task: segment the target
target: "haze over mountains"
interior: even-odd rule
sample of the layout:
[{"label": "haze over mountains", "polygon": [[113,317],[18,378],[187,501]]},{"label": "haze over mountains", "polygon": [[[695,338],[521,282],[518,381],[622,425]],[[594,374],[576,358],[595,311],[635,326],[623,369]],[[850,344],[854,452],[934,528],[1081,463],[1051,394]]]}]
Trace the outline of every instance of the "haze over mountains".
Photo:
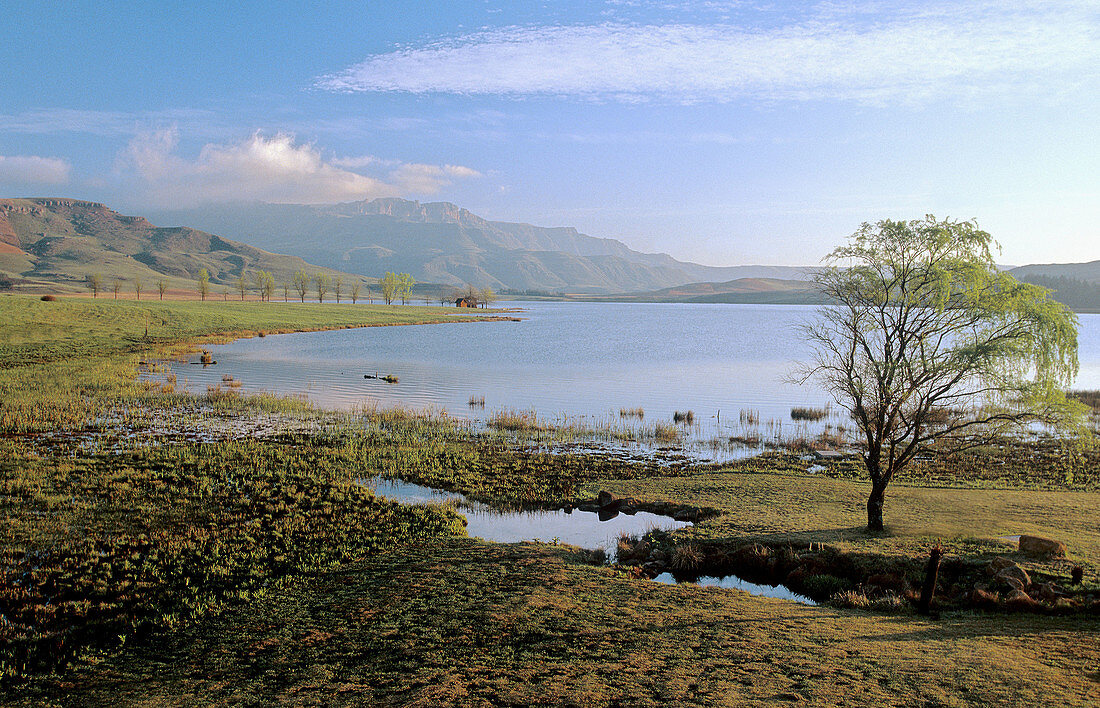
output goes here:
[{"label": "haze over mountains", "polygon": [[161,223],[186,224],[273,251],[292,254],[324,266],[375,277],[389,271],[410,273],[418,280],[458,286],[468,283],[498,290],[607,294],[648,291],[705,281],[718,282],[742,278],[805,280],[805,268],[778,266],[715,267],[680,261],[668,255],[641,253],[614,239],[590,237],[570,227],[540,227],[522,223],[489,221],[449,202],[424,203],[394,198],[326,205],[247,203],[224,204],[185,210],[155,212],[150,216]]},{"label": "haze over mountains", "polygon": [[[305,269],[312,273],[320,269],[295,256],[275,254],[189,227],[159,228],[141,216],[123,216],[100,203],[71,199],[0,199],[0,276],[16,284],[54,283],[81,287],[87,274],[97,273],[106,281],[117,278],[127,281],[126,289],[131,290],[135,278],[140,278],[150,293],[157,279],[166,278],[172,287],[195,288],[195,277],[205,267],[213,284],[232,285],[239,276],[262,270],[272,273],[278,282],[289,282],[296,270]],[[339,273],[325,269],[332,277]]]}]

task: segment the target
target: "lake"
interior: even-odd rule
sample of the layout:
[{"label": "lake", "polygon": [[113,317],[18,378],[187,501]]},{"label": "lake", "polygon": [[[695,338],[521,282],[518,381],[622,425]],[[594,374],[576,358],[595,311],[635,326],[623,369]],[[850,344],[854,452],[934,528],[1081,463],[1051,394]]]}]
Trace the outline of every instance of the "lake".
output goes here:
[{"label": "lake", "polygon": [[[244,339],[211,348],[218,365],[207,368],[176,363],[172,369],[189,390],[202,392],[228,374],[243,382],[241,390],[305,395],[321,407],[340,409],[371,405],[445,409],[450,415],[483,421],[498,410],[534,411],[542,420],[624,424],[619,409],[643,409],[645,424],[671,420],[675,411],[694,411],[699,435],[737,435],[747,427],[743,419],[758,419],[757,429],[787,435],[806,426],[791,420],[792,406],[825,407],[830,397],[813,384],[799,385],[785,380],[797,363],[808,359],[810,351],[796,327],[814,316],[814,306],[702,304],[511,302],[500,306],[520,308],[521,322],[466,323],[351,329]],[[1100,315],[1080,315],[1079,338],[1081,370],[1075,387],[1100,389]],[[394,385],[363,375],[397,375]],[[838,425],[845,423],[835,409],[831,420]],[[470,398],[483,399],[484,407],[470,405]]]}]

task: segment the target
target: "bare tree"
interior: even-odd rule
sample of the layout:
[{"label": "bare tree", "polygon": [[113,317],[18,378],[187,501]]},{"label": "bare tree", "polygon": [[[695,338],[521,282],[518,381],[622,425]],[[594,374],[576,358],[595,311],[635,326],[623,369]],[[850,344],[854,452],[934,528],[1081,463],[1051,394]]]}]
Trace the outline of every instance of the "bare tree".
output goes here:
[{"label": "bare tree", "polygon": [[92,290],[93,294],[93,298],[97,298],[99,292],[102,288],[102,276],[96,272],[92,274],[88,274],[85,279],[88,288]]},{"label": "bare tree", "polygon": [[123,280],[117,276],[112,283],[112,290],[114,298],[117,300],[123,284]]},{"label": "bare tree", "polygon": [[352,285],[351,293],[350,293],[353,304],[356,304],[358,298],[359,298],[362,286],[362,282],[356,278]]},{"label": "bare tree", "polygon": [[136,296],[136,300],[140,301],[141,293],[143,288],[143,284],[142,280],[139,276],[135,276],[133,281],[133,285],[135,292]]},{"label": "bare tree", "polygon": [[162,278],[157,280],[156,284],[159,295],[159,299],[163,300],[168,287],[168,282]]},{"label": "bare tree", "polygon": [[241,301],[244,301],[248,286],[248,282],[243,273],[235,280],[235,286],[239,293]]},{"label": "bare tree", "polygon": [[342,277],[338,276],[332,280],[333,286],[333,290],[336,301],[338,305],[340,302],[343,284]]}]

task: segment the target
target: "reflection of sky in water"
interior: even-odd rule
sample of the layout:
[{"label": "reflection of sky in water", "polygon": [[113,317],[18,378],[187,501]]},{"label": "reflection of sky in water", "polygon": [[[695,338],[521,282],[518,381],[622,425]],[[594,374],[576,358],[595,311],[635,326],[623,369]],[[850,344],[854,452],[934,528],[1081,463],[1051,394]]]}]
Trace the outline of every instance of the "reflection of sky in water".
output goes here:
[{"label": "reflection of sky in water", "polygon": [[[471,536],[494,542],[507,543],[534,541],[569,544],[588,549],[604,548],[613,558],[618,538],[622,533],[639,536],[653,529],[672,530],[687,527],[690,523],[677,521],[668,517],[642,512],[633,515],[619,514],[608,520],[600,520],[597,513],[575,510],[570,513],[560,510],[551,511],[507,512],[494,510],[483,504],[467,502],[463,495],[399,481],[376,478],[362,482],[372,487],[377,495],[406,504],[454,502],[467,520],[467,533]],[[808,604],[816,604],[807,598],[792,592],[785,587],[754,584],[732,575],[721,578],[702,577],[692,581],[699,585],[739,589],[752,594],[791,600]],[[677,582],[669,572],[654,578],[656,582],[671,583]]]},{"label": "reflection of sky in water", "polygon": [[[775,586],[756,584],[731,575],[719,578],[715,577],[700,577],[689,582],[705,587],[715,587],[741,590],[751,594],[790,600],[806,604],[817,605],[814,601],[802,595],[796,593],[781,585]],[[677,582],[671,573],[664,573],[653,579],[657,582],[672,584]]]},{"label": "reflection of sky in water", "polygon": [[570,514],[562,510],[513,512],[496,511],[483,504],[467,503],[461,494],[443,492],[419,485],[389,480],[374,480],[367,482],[379,496],[404,503],[440,503],[453,501],[458,503],[458,509],[467,519],[467,534],[490,541],[506,543],[537,540],[548,543],[558,542],[590,549],[603,548],[613,555],[620,534],[641,535],[653,529],[673,530],[690,526],[690,523],[677,521],[668,517],[642,512],[633,515],[619,514],[610,519],[601,521],[597,513],[573,510]]},{"label": "reflection of sky in water", "polygon": [[[793,306],[569,303],[518,303],[524,322],[462,323],[407,327],[380,327],[253,338],[211,348],[219,365],[207,368],[175,364],[174,371],[190,390],[202,392],[228,374],[244,382],[243,391],[267,390],[282,393],[304,393],[322,407],[345,408],[366,404],[443,408],[455,416],[484,419],[500,409],[535,410],[543,420],[585,416],[589,422],[621,422],[619,408],[643,408],[646,422],[669,421],[674,411],[693,410],[706,433],[742,433],[738,414],[743,410],[757,411],[761,422],[780,421],[788,434],[794,425],[789,416],[792,406],[823,407],[830,399],[813,384],[800,386],[785,380],[796,362],[806,360],[809,349],[798,337],[797,325],[813,317],[814,308]],[[1100,388],[1100,315],[1080,315],[1080,371],[1075,388]],[[397,374],[397,385],[362,377],[366,374]],[[470,396],[485,397],[485,409],[468,407]]]}]

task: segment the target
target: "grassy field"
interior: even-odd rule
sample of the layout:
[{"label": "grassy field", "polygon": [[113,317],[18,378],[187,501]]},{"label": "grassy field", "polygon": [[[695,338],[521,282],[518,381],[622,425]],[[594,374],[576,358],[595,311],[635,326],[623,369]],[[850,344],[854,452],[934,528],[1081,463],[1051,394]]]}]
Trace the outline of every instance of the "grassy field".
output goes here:
[{"label": "grassy field", "polygon": [[[804,548],[812,542],[867,568],[918,569],[931,544],[942,541],[949,560],[981,564],[998,557],[1021,562],[1036,579],[1063,581],[1075,563],[1087,569],[1086,588],[1100,588],[1100,508],[1094,449],[1082,443],[1017,452],[984,450],[980,458],[933,460],[896,482],[887,494],[886,534],[864,534],[866,486],[850,465],[836,464],[809,475],[798,456],[777,454],[720,467],[624,460],[604,456],[539,454],[522,449],[523,431],[472,433],[446,419],[384,410],[355,415],[310,410],[292,402],[186,396],[133,378],[142,357],[236,334],[450,320],[454,309],[240,303],[51,302],[0,297],[0,568],[0,702],[15,705],[534,705],[760,705],[799,701],[817,705],[1096,705],[1100,700],[1100,620],[1094,610],[1065,615],[946,610],[937,620],[919,617],[903,603],[884,614],[763,599],[737,591],[654,584],[627,568],[591,565],[592,555],[554,545],[494,545],[467,538],[449,507],[402,507],[377,499],[356,479],[378,474],[450,489],[509,508],[586,502],[602,489],[645,505],[704,510],[696,527],[664,540],[669,546],[727,550],[759,544]],[[272,412],[287,426],[262,435],[198,441],[171,433],[149,433],[149,419],[161,415],[182,428],[213,411],[224,430]],[[996,537],[1019,532],[1052,536],[1068,543],[1068,560],[1023,557]]]},{"label": "grassy field", "polygon": [[736,706],[802,703],[809,705],[952,706],[1095,705],[1100,692],[1100,620],[1020,615],[961,614],[935,621],[909,616],[887,616],[803,605],[690,585],[668,586],[626,577],[608,569],[582,565],[568,548],[520,544],[505,546],[458,539],[412,547],[297,581],[250,607],[168,636],[98,666],[80,668],[58,684],[36,687],[16,705],[198,706],[202,705],[623,706]]}]

